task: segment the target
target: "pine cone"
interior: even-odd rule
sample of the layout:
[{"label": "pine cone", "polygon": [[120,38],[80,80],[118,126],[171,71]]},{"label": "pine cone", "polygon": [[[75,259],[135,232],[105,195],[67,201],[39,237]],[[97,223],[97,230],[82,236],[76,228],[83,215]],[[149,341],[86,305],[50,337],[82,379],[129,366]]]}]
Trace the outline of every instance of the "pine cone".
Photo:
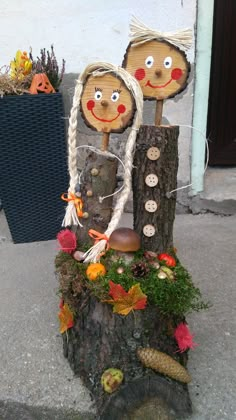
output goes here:
[{"label": "pine cone", "polygon": [[139,348],[137,351],[137,355],[139,359],[145,367],[150,368],[172,378],[184,383],[188,383],[192,380],[188,372],[184,367],[171,357],[164,353],[152,348]]},{"label": "pine cone", "polygon": [[142,262],[138,262],[138,263],[133,264],[131,268],[132,274],[133,272],[134,277],[141,278],[139,277],[144,277],[149,271],[149,269],[146,263]]}]

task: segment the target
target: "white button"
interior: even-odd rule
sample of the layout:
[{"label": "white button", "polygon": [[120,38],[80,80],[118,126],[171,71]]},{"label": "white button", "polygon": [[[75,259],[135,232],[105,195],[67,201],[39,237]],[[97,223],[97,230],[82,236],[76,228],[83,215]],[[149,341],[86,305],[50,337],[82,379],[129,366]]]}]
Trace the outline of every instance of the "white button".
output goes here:
[{"label": "white button", "polygon": [[155,187],[158,183],[158,179],[157,175],[153,174],[149,174],[148,176],[147,174],[145,181],[146,185],[148,185],[150,187]]},{"label": "white button", "polygon": [[157,207],[157,203],[153,200],[149,200],[145,203],[145,207],[146,211],[147,211],[151,213],[152,213],[156,211],[158,206]]},{"label": "white button", "polygon": [[152,147],[148,149],[147,154],[148,159],[153,160],[153,161],[159,159],[160,155],[160,150],[156,147]]},{"label": "white button", "polygon": [[147,224],[149,225],[145,225],[143,228],[143,234],[148,237],[150,237],[154,236],[155,232],[155,229],[153,225]]}]

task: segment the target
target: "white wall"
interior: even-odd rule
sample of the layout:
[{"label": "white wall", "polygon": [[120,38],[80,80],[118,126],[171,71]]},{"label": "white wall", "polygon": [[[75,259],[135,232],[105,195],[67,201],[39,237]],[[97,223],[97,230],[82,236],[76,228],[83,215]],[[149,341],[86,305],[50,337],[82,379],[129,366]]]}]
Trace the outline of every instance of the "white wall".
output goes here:
[{"label": "white wall", "polygon": [[[38,55],[41,48],[48,48],[53,43],[59,64],[63,57],[66,61],[66,73],[80,73],[88,63],[96,61],[107,61],[120,65],[129,41],[128,35],[129,31],[129,23],[132,15],[136,16],[149,26],[164,31],[169,31],[189,27],[194,29],[196,17],[196,0],[49,0],[0,0],[0,66],[8,64],[14,56],[17,49],[28,50],[32,47],[34,56]],[[189,88],[172,100],[165,101],[164,110],[164,116],[173,124],[184,124],[191,125],[192,120],[193,90],[193,83],[190,83]],[[181,184],[188,184],[190,176],[190,156],[191,130],[187,128],[181,128],[181,133],[179,139],[179,152],[180,156],[178,178]],[[150,107],[145,103],[144,123],[150,123]],[[194,44],[188,54],[189,61],[193,64],[194,56]],[[69,94],[72,97],[74,83],[68,88]]]},{"label": "white wall", "polygon": [[[109,61],[115,64],[120,64],[128,42],[129,23],[132,13],[149,26],[162,30],[169,31],[185,27],[193,27],[195,22],[196,0],[81,0],[0,0],[0,66],[8,64],[13,57],[17,49],[28,50],[31,45],[35,57],[39,52],[40,48],[49,48],[53,42],[59,62],[64,57],[66,61],[66,72],[78,73],[89,63],[99,60]],[[190,61],[193,61],[193,47],[189,55]]]}]

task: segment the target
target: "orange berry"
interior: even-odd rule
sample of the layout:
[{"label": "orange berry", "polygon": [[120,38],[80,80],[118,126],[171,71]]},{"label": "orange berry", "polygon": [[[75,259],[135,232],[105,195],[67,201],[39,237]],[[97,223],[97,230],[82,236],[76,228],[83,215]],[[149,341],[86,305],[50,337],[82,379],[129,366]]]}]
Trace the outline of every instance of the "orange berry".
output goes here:
[{"label": "orange berry", "polygon": [[106,269],[104,265],[100,263],[92,263],[87,267],[86,274],[89,280],[91,281],[95,281],[97,278],[98,277],[106,274]]}]

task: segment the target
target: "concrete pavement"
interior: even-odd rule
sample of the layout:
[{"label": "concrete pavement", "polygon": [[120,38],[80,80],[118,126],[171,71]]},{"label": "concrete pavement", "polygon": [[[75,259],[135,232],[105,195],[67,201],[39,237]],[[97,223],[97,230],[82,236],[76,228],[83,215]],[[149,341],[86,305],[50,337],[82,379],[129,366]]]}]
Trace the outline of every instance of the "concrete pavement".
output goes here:
[{"label": "concrete pavement", "polygon": [[[54,258],[57,252],[57,246],[55,241],[15,245],[11,243],[3,212],[0,212],[0,310],[1,318],[0,329],[0,370],[1,374],[0,389],[0,419],[13,420],[71,420],[96,418],[88,391],[83,386],[79,378],[75,378],[62,354],[62,343],[58,327],[57,315],[58,309],[57,284],[54,274]],[[205,299],[211,301],[213,306],[210,310],[192,314],[188,317],[191,331],[195,333],[195,340],[199,345],[189,356],[189,369],[193,378],[190,390],[194,408],[193,420],[236,420],[236,402],[235,398],[236,380],[236,363],[235,359],[236,339],[236,286],[235,282],[236,216],[222,217],[211,214],[194,216],[190,215],[177,215],[175,226],[175,245],[178,250],[178,255],[182,262],[192,274],[195,284],[199,286]],[[126,213],[123,225],[131,225],[131,215]]]}]

